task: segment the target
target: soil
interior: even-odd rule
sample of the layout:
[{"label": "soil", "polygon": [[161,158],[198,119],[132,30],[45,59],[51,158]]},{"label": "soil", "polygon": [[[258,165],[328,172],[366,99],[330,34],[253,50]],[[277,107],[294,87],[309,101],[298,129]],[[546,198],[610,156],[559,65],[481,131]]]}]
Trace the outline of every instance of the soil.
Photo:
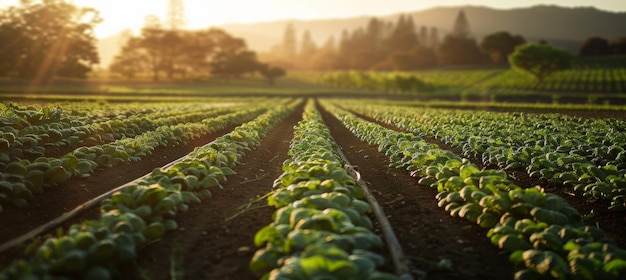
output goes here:
[{"label": "soil", "polygon": [[[161,147],[154,149],[152,153],[138,162],[126,163],[110,168],[99,168],[91,176],[84,178],[74,178],[58,186],[52,187],[44,190],[44,194],[35,194],[30,207],[26,209],[18,209],[11,207],[5,207],[3,213],[0,213],[0,244],[20,236],[49,221],[110,190],[149,173],[156,168],[163,166],[191,152],[195,147],[203,145],[232,130],[238,125],[232,125],[221,130],[201,136],[184,145],[169,147]],[[97,211],[92,214],[83,218],[91,218],[97,216]]]},{"label": "soil", "polygon": [[[507,171],[510,180],[515,184],[523,188],[528,188],[538,186],[544,188],[545,192],[556,194],[563,198],[582,215],[584,224],[602,229],[606,236],[612,239],[622,248],[626,248],[626,235],[622,234],[626,231],[626,216],[622,213],[611,211],[607,208],[611,205],[609,200],[597,200],[592,198],[588,198],[573,193],[566,187],[541,179],[529,177],[528,173],[523,169]],[[422,137],[425,141],[436,145],[445,150],[449,150],[459,155],[462,154],[462,149],[458,147],[454,147],[432,137]],[[401,131],[401,129],[378,121],[367,116],[352,111],[352,113],[364,119],[378,124],[392,130]],[[568,115],[584,118],[598,117],[597,112],[585,111],[576,111],[574,112],[569,112]],[[485,165],[480,158],[469,158],[469,160],[480,168],[493,169],[500,169],[497,165]]]},{"label": "soil", "polygon": [[[293,127],[301,119],[302,111],[300,107],[274,128],[261,140],[261,146],[247,153],[240,164],[233,168],[238,174],[229,177],[223,188],[212,190],[213,198],[191,206],[188,212],[177,215],[179,229],[168,233],[160,240],[140,249],[136,266],[125,270],[128,279],[258,279],[258,275],[252,275],[247,266],[256,249],[253,243],[254,234],[261,228],[270,223],[274,209],[266,206],[264,195],[270,192],[273,182],[282,172],[282,164],[288,157],[289,142],[293,136]],[[407,171],[389,168],[388,158],[377,151],[377,147],[361,142],[336,119],[321,109],[324,119],[337,143],[352,165],[356,166],[381,205],[397,236],[407,259],[413,276],[418,280],[425,272],[427,279],[512,279],[514,272],[513,266],[508,260],[508,254],[500,250],[486,238],[486,230],[464,219],[452,217],[436,205],[436,190],[417,184],[418,179],[411,177]],[[35,212],[5,209],[5,213],[0,215],[0,243],[19,235],[47,220],[54,217],[95,196],[96,188],[102,193],[150,172],[153,168],[166,164],[232,129],[232,127],[203,137],[184,147],[177,147],[155,150],[153,155],[139,162],[99,171],[91,177],[77,180],[55,191],[47,190]],[[97,217],[97,211],[92,211],[69,223],[78,223],[81,219]],[[20,254],[8,255],[4,254],[0,256],[0,265]],[[447,262],[452,263],[451,269],[445,269],[437,264]],[[53,195],[59,195],[55,203],[48,203]],[[39,209],[45,205],[54,205],[46,209]]]}]

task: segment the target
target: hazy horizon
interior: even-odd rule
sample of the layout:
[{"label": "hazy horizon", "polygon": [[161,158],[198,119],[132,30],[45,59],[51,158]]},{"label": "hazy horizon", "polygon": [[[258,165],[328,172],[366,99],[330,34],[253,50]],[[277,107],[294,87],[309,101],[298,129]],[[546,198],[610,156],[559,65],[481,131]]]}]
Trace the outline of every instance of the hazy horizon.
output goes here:
[{"label": "hazy horizon", "polygon": [[[505,9],[522,8],[539,5],[555,5],[565,7],[593,7],[597,9],[613,12],[626,12],[626,1],[612,0],[596,1],[592,3],[582,0],[525,1],[519,0],[504,1],[484,0],[475,1],[459,0],[442,0],[433,5],[431,1],[397,0],[380,1],[340,0],[300,0],[296,3],[289,0],[272,0],[268,1],[248,0],[237,0],[209,3],[199,0],[184,0],[185,15],[188,20],[187,28],[196,29],[231,24],[245,24],[270,21],[291,20],[333,19],[366,16],[383,16],[406,12],[414,12],[439,7],[462,6],[468,5],[477,6],[484,6],[497,9]],[[167,10],[168,0],[134,1],[109,0],[105,2],[100,0],[74,0],[75,5],[96,8],[100,13],[104,21],[95,28],[97,38],[103,38],[117,34],[126,29],[137,31],[143,24],[145,16],[153,14],[164,20]],[[19,0],[0,0],[0,9],[19,4]],[[121,9],[122,3],[127,6]]]}]

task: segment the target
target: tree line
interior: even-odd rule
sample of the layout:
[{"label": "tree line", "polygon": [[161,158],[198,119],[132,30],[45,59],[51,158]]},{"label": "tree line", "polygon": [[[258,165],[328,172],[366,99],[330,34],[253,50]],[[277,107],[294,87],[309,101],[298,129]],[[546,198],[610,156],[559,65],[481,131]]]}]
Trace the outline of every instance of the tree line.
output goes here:
[{"label": "tree line", "polygon": [[153,81],[158,81],[161,74],[171,79],[176,75],[185,76],[189,74],[200,75],[211,75],[229,79],[236,78],[249,73],[258,72],[273,83],[274,79],[285,74],[283,69],[259,62],[256,53],[248,48],[246,43],[243,39],[234,37],[222,29],[214,28],[203,30],[183,30],[164,28],[157,17],[149,16],[139,36],[130,36],[110,67],[110,71],[131,78],[140,73],[151,73]]},{"label": "tree line", "polygon": [[441,37],[437,28],[425,26],[417,27],[412,16],[401,15],[396,22],[386,21],[376,18],[371,18],[365,27],[360,27],[352,31],[343,30],[338,41],[331,35],[322,46],[318,47],[312,39],[309,31],[305,30],[299,43],[296,37],[296,31],[292,24],[288,24],[283,35],[282,42],[263,55],[264,59],[290,69],[333,70],[410,70],[452,65],[468,65],[488,63],[503,63],[516,46],[525,43],[524,38],[504,31],[485,36],[479,44],[472,36],[470,26],[465,13],[461,10],[454,21],[452,32]]},{"label": "tree line", "polygon": [[[283,39],[268,52],[260,55],[266,60],[290,69],[323,70],[415,70],[446,66],[493,64],[505,64],[509,62],[509,57],[517,47],[527,43],[523,37],[506,31],[495,32],[487,35],[478,40],[472,35],[469,21],[464,11],[460,10],[453,22],[451,30],[448,34],[442,34],[434,27],[423,26],[417,27],[412,16],[402,15],[394,22],[371,18],[366,25],[350,31],[343,30],[338,41],[332,34],[320,47],[315,43],[309,31],[305,29],[299,41],[293,24],[287,25],[283,34]],[[591,37],[580,44],[579,56],[626,54],[626,37],[611,41],[598,37]],[[536,44],[547,44],[544,40]]]},{"label": "tree line", "polygon": [[[19,4],[0,11],[0,77],[6,77],[29,80],[38,83],[48,83],[55,77],[86,78],[88,73],[99,63],[99,55],[97,49],[97,40],[93,31],[96,25],[102,21],[97,10],[90,8],[81,8],[65,0],[21,0]],[[247,73],[258,72],[271,83],[277,78],[286,74],[283,69],[262,63],[257,58],[256,53],[248,49],[244,40],[232,36],[223,30],[215,28],[194,31],[182,30],[184,23],[182,12],[176,10],[169,15],[165,28],[157,16],[148,16],[139,36],[128,35],[126,42],[110,67],[111,71],[127,77],[133,77],[140,73],[150,73],[155,82],[163,75],[172,79],[173,75],[204,74],[228,78],[239,77]],[[182,1],[170,1],[178,6],[178,10],[182,9]]]},{"label": "tree line", "polygon": [[19,6],[12,6],[0,12],[0,72],[0,76],[32,80],[38,83],[47,83],[55,76],[84,78],[94,65],[100,61],[96,46],[97,40],[93,32],[94,26],[101,22],[98,12],[90,8],[81,8],[61,0],[49,0],[35,1],[21,0]]}]

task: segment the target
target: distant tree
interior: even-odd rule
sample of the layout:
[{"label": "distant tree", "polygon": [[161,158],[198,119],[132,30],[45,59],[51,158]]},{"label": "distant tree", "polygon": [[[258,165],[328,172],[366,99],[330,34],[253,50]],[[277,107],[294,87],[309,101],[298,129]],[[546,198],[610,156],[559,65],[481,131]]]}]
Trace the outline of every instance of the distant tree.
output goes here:
[{"label": "distant tree", "polygon": [[571,68],[573,57],[569,52],[551,46],[546,44],[539,44],[527,43],[517,47],[509,57],[509,61],[513,68],[530,74],[534,76],[537,83],[541,83],[547,76],[554,72]]},{"label": "distant tree", "polygon": [[460,38],[465,38],[469,37],[470,33],[470,27],[469,22],[463,10],[460,10],[455,20],[452,31],[452,36],[454,36]]},{"label": "distant tree", "polygon": [[390,35],[386,38],[385,42],[386,52],[391,53],[409,51],[415,47],[418,43],[418,37],[412,17],[410,16],[401,15],[398,20],[393,30]]},{"label": "distant tree", "polygon": [[317,51],[317,46],[311,35],[310,30],[305,30],[302,37],[301,42],[300,48],[299,57],[296,62],[299,64],[300,68],[308,68],[310,61],[312,57]]},{"label": "distant tree", "polygon": [[506,62],[506,59],[510,53],[512,53],[516,46],[523,44],[525,41],[523,37],[519,35],[514,36],[508,32],[504,31],[494,33],[490,34],[484,37],[480,44],[480,48],[487,53],[491,54],[491,58],[494,63]]},{"label": "distant tree", "polygon": [[581,45],[579,49],[579,56],[591,56],[608,55],[612,53],[611,47],[608,40],[600,37],[592,37],[585,40]]},{"label": "distant tree", "polygon": [[444,39],[439,45],[437,49],[437,57],[440,64],[445,65],[469,65],[482,63],[484,60],[484,55],[480,50],[475,40],[471,38],[448,35]]},{"label": "distant tree", "polygon": [[436,54],[432,49],[425,46],[419,45],[414,48],[412,52],[415,58],[416,62],[417,69],[431,68],[437,65],[437,59]]},{"label": "distant tree", "polygon": [[267,79],[267,80],[270,85],[274,85],[277,78],[281,77],[286,75],[286,71],[283,69],[279,67],[274,67],[270,66],[267,64],[260,64],[259,67],[258,71],[263,77]]},{"label": "distant tree", "polygon": [[611,48],[613,53],[616,54],[626,54],[626,37],[621,37],[616,39],[611,42]]},{"label": "distant tree", "polygon": [[325,42],[318,50],[314,56],[310,59],[310,65],[311,69],[318,70],[331,70],[335,69],[337,61],[337,49],[334,36],[330,35]]},{"label": "distant tree", "polygon": [[438,31],[436,27],[431,27],[429,42],[428,48],[429,46],[431,49],[435,49],[437,48],[439,44],[439,40]]},{"label": "distant tree", "polygon": [[170,79],[177,73],[185,74],[189,72],[212,74],[218,76],[230,78],[257,71],[259,64],[255,53],[248,49],[244,40],[232,36],[221,29],[213,28],[207,30],[189,31],[163,29],[157,20],[150,17],[139,36],[130,38],[116,57],[111,67],[111,71],[119,73],[129,78],[140,72],[151,72],[154,81],[158,81],[160,72],[164,72]]},{"label": "distant tree", "polygon": [[185,16],[183,0],[169,0],[167,19],[167,24],[170,30],[180,30],[184,28],[187,23],[186,17]]},{"label": "distant tree", "polygon": [[114,73],[118,73],[125,77],[129,79],[135,77],[136,74],[149,70],[146,64],[147,58],[144,53],[140,46],[138,38],[129,38],[126,42],[122,47],[120,52],[114,57],[113,61],[109,67],[109,70]]},{"label": "distant tree", "polygon": [[212,72],[214,75],[226,78],[238,78],[247,73],[251,73],[258,70],[259,65],[254,52],[246,50],[238,53],[220,53],[216,59],[211,62]]},{"label": "distant tree", "polygon": [[417,45],[413,50],[405,52],[401,52],[393,53],[390,57],[388,65],[391,66],[393,70],[400,71],[406,71],[422,69],[433,67],[437,64],[437,60],[434,51],[422,45]]},{"label": "distant tree", "polygon": [[442,42],[438,43],[437,50],[437,55],[439,63],[443,65],[468,65],[482,63],[484,60],[484,56],[474,39],[470,37],[470,29],[468,20],[463,10],[460,10],[454,22],[452,33],[444,37]]},{"label": "distant tree", "polygon": [[93,29],[101,20],[96,10],[89,8],[81,8],[62,0],[45,0],[41,1],[20,1],[20,6],[8,8],[0,11],[0,38],[2,42],[0,49],[0,74],[26,78],[33,78],[35,82],[46,83],[55,75],[71,77],[85,78],[87,74],[99,61]]},{"label": "distant tree", "polygon": [[421,26],[418,36],[418,41],[421,45],[426,46],[430,45],[429,44],[428,28],[425,26]]},{"label": "distant tree", "polygon": [[282,45],[282,54],[285,58],[290,59],[294,59],[297,52],[297,42],[296,31],[292,23],[289,23],[285,28],[285,30],[283,34]]}]

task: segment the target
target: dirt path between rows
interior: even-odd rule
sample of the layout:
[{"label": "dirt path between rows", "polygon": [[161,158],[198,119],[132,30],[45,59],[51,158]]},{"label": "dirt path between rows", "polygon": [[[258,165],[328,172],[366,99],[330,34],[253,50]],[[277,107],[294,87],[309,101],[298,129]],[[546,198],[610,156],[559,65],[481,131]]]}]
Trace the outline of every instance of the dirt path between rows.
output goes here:
[{"label": "dirt path between rows", "polygon": [[[165,165],[191,152],[195,147],[203,145],[212,141],[216,138],[231,131],[240,124],[235,124],[213,133],[206,134],[185,144],[171,147],[160,147],[153,150],[152,154],[145,157],[139,162],[126,163],[110,168],[98,168],[91,176],[84,178],[74,178],[58,186],[45,189],[43,194],[35,194],[32,205],[25,209],[17,209],[13,207],[5,207],[4,212],[0,214],[0,244],[22,235],[39,226],[108,191],[149,173],[154,169]],[[96,218],[98,211],[86,215],[81,218]]]},{"label": "dirt path between rows", "polygon": [[[437,206],[436,190],[416,184],[418,179],[411,177],[407,171],[389,168],[389,159],[383,154],[377,151],[377,147],[369,145],[361,141],[348,130],[335,118],[325,111],[321,110],[323,118],[337,143],[352,165],[356,165],[382,207],[392,226],[407,257],[411,262],[410,268],[426,271],[428,279],[512,279],[514,271],[506,252],[501,251],[486,238],[486,230],[473,223],[460,218],[454,218]],[[441,261],[451,261],[452,270],[440,270],[437,265]]]},{"label": "dirt path between rows", "polygon": [[[626,214],[609,210],[610,201],[606,200],[598,200],[584,197],[580,194],[574,195],[568,188],[558,184],[551,183],[546,180],[530,177],[524,168],[514,170],[506,170],[511,181],[522,188],[528,188],[536,186],[541,186],[546,192],[556,194],[563,198],[583,215],[585,225],[595,226],[603,230],[606,235],[617,243],[622,248],[626,248],[626,235],[622,234],[626,231]],[[462,155],[462,148],[454,147],[432,137],[422,137],[426,142],[438,145],[442,149],[452,151],[458,155]],[[351,111],[350,112],[363,119],[380,125],[386,128],[401,132],[406,132],[399,128],[358,113]],[[469,158],[469,160],[480,168],[495,169],[502,169],[495,165],[485,165],[480,158]]]},{"label": "dirt path between rows", "polygon": [[241,213],[239,207],[244,206],[271,191],[274,180],[282,174],[282,164],[288,157],[289,142],[293,137],[293,128],[301,118],[303,106],[301,106],[269,132],[261,141],[261,146],[245,155],[241,163],[232,169],[238,173],[229,177],[223,188],[212,190],[213,197],[200,204],[191,205],[189,211],[178,215],[177,220],[179,227],[177,231],[168,233],[160,240],[140,250],[137,269],[129,272],[133,278],[152,279],[259,279],[250,272],[248,265],[256,249],[253,242],[254,235],[258,230],[272,221],[273,208],[268,207],[265,198],[251,206],[266,206]]}]

